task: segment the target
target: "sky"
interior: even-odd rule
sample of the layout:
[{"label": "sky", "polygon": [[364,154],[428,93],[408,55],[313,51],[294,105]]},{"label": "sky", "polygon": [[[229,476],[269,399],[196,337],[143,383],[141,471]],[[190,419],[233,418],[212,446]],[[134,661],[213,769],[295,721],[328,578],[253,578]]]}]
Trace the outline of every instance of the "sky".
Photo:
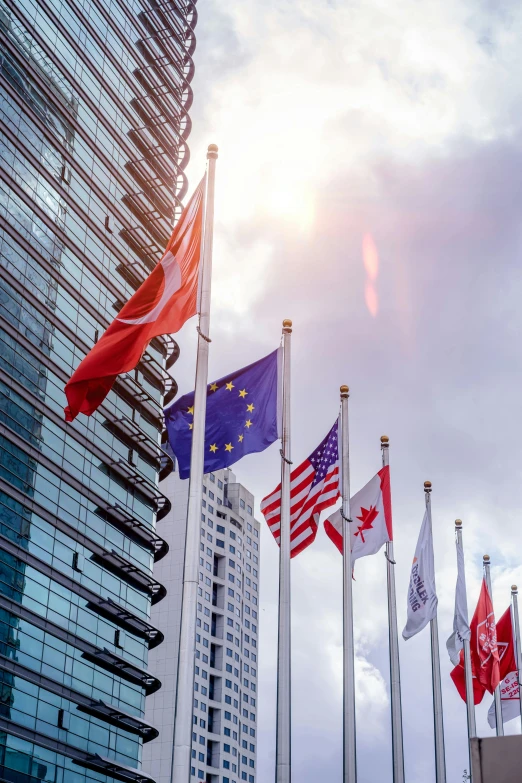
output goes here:
[{"label": "sky", "polygon": [[[431,479],[448,783],[461,783],[467,761],[465,706],[452,685],[445,641],[451,631],[456,571],[454,520],[462,517],[470,616],[478,597],[484,552],[491,555],[494,604],[498,618],[509,605],[511,583],[522,583],[519,519],[522,496],[520,461],[521,298],[522,110],[521,65],[522,6],[505,0],[394,0],[227,0],[199,0],[189,176],[192,187],[201,177],[208,143],[218,143],[210,361],[210,378],[219,377],[267,354],[279,344],[282,318],[292,318],[292,457],[295,463],[307,457],[329,430],[338,413],[340,383],[350,385],[350,442],[352,490],[357,491],[380,467],[380,435],[389,435],[399,629],[404,628],[409,572],[424,509],[423,481]],[[321,529],[314,544],[292,562],[293,777],[301,783],[342,779],[342,607],[340,555]],[[354,601],[358,782],[392,781],[385,562],[381,553],[357,562]],[[409,783],[432,783],[434,772],[429,630],[400,645],[406,778]],[[278,549],[266,528],[262,528],[258,783],[274,780]],[[260,499],[274,489],[280,472],[277,443],[264,453],[247,457],[234,468],[238,479],[255,494],[258,519]],[[181,356],[173,371],[182,393],[193,389],[196,325],[190,321],[179,335]],[[476,709],[479,735],[491,736],[486,717],[490,696]],[[520,731],[519,721],[506,724],[506,734]]]}]

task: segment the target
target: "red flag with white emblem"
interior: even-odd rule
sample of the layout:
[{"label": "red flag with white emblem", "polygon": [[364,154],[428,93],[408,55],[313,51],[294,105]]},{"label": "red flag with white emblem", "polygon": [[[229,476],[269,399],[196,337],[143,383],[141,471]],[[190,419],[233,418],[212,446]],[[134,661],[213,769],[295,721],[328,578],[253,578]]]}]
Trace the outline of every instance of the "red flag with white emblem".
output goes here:
[{"label": "red flag with white emblem", "polygon": [[205,176],[187,205],[174,229],[162,259],[136,292],[122,309],[103,335],[81,362],[66,385],[65,390],[68,402],[65,412],[66,421],[72,421],[80,412],[90,416],[105,399],[118,375],[133,370],[139,362],[151,339],[157,336],[177,332],[189,318],[196,314],[202,230],[203,200],[205,181]]},{"label": "red flag with white emblem", "polygon": [[[470,646],[473,682],[474,704],[480,704],[487,689],[491,694],[498,684],[512,672],[517,669],[515,658],[511,611],[508,607],[496,625],[491,600],[484,579],[478,604],[470,625],[471,635]],[[462,650],[460,662],[452,671],[451,677],[462,699],[466,701],[464,666],[464,654]]]},{"label": "red flag with white emblem", "polygon": [[[352,521],[351,526],[351,540],[352,562],[362,557],[377,553],[385,543],[393,539],[392,523],[390,481],[389,466],[381,469],[362,489],[351,498],[350,504]],[[337,509],[324,523],[326,533],[342,554],[343,548],[342,522],[341,509]]]}]

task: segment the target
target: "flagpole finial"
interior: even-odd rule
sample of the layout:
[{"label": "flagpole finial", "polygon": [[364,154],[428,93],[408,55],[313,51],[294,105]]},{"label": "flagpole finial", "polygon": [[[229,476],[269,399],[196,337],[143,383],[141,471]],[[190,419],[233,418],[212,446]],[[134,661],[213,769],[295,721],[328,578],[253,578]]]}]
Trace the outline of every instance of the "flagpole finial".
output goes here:
[{"label": "flagpole finial", "polygon": [[346,385],[341,385],[340,388],[340,392],[341,398],[347,398],[349,395],[349,387]]},{"label": "flagpole finial", "polygon": [[284,319],[282,323],[283,328],[283,332],[287,333],[291,333],[292,331],[292,321],[289,319]]},{"label": "flagpole finial", "polygon": [[516,593],[518,592],[518,588],[517,585],[512,585],[511,588],[512,593]]},{"label": "flagpole finial", "polygon": [[380,439],[382,445],[388,445],[389,443],[389,437],[385,435],[382,435]]},{"label": "flagpole finial", "polygon": [[212,159],[210,158],[217,159],[218,157],[218,146],[215,144],[211,144],[208,146],[207,155],[207,159]]},{"label": "flagpole finial", "polygon": [[487,554],[486,553],[483,557],[484,564],[485,563],[489,563],[490,561],[490,556]]},{"label": "flagpole finial", "polygon": [[431,481],[425,481],[424,484],[424,490],[427,492],[431,491],[432,485]]},{"label": "flagpole finial", "polygon": [[463,523],[461,519],[456,519],[455,522],[455,527],[457,528],[461,528]]}]

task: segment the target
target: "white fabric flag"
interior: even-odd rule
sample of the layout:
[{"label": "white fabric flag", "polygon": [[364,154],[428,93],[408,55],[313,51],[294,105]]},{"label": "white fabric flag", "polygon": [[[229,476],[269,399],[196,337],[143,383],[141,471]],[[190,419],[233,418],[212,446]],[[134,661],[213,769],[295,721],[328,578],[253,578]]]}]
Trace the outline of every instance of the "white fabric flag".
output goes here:
[{"label": "white fabric flag", "polygon": [[[358,492],[350,499],[352,523],[350,527],[351,541],[352,563],[362,557],[377,553],[385,543],[392,540],[391,499],[389,471],[389,467],[385,466]],[[342,554],[343,550],[343,524],[341,514],[341,509],[337,509],[324,523],[325,532]]]},{"label": "white fabric flag", "polygon": [[[503,724],[520,716],[520,712],[519,689],[517,672],[515,671],[507,675],[505,679],[500,684],[501,705]],[[493,700],[488,712],[488,722],[491,728],[496,728],[495,704]]]},{"label": "white fabric flag", "polygon": [[457,565],[458,571],[455,598],[455,606],[453,626],[453,632],[448,639],[446,644],[450,659],[454,666],[458,665],[460,661],[460,652],[463,648],[464,644],[464,640],[469,640],[471,636],[470,628],[468,622],[467,600],[466,589],[463,548],[457,539],[456,545],[457,553]]},{"label": "white fabric flag", "polygon": [[407,622],[402,634],[404,639],[409,639],[420,631],[436,616],[438,599],[436,594],[434,564],[433,543],[428,509],[426,509],[417,544],[413,561],[408,592],[407,611]]}]

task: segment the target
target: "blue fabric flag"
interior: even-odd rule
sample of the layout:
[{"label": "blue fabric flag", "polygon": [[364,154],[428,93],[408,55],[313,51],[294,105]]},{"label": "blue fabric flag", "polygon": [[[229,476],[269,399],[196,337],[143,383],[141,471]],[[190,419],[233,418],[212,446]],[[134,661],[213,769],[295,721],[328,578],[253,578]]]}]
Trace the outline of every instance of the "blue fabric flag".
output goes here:
[{"label": "blue fabric flag", "polygon": [[[279,427],[279,410],[280,348],[262,359],[208,385],[204,453],[204,473],[228,467],[248,454],[263,451],[280,436]],[[189,478],[192,440],[192,431],[194,408],[194,392],[185,395],[163,411],[170,445],[178,461],[180,478]]]}]

